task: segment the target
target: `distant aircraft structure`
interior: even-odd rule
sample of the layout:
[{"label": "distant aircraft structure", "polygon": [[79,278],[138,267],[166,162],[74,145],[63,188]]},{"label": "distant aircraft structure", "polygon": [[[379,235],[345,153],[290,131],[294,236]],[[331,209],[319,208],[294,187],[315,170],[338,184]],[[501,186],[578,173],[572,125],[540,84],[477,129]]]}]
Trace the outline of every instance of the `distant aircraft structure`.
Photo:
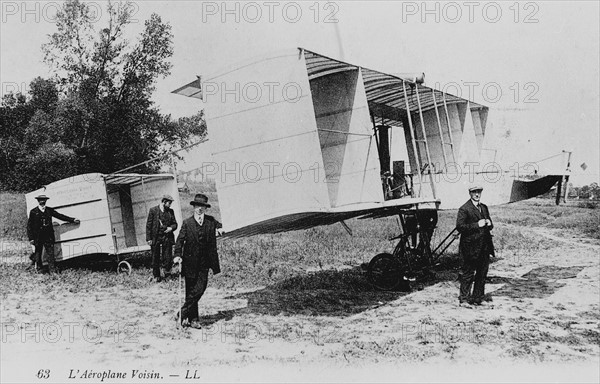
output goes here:
[{"label": "distant aircraft structure", "polygon": [[[67,215],[79,218],[81,222],[76,225],[68,223],[63,224],[53,223],[56,240],[55,247],[56,260],[60,261],[91,254],[104,254],[115,255],[118,262],[120,256],[151,249],[146,240],[146,222],[149,208],[158,204],[165,193],[174,197],[172,205],[178,223],[182,222],[180,202],[174,174],[145,174],[117,173],[111,174],[87,173],[56,181],[40,189],[25,194],[27,209],[29,211],[38,205],[35,196],[44,193],[50,197],[48,205]],[[126,264],[127,268],[131,270],[130,266]]]}]

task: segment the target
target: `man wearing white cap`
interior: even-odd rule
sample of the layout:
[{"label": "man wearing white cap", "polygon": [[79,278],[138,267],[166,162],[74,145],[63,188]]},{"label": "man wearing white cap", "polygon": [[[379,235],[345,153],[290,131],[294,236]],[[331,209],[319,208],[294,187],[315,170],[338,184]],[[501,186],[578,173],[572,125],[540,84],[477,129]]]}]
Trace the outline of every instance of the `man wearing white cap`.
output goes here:
[{"label": "man wearing white cap", "polygon": [[[459,304],[463,306],[481,305],[483,301],[491,301],[490,297],[485,295],[485,281],[488,271],[490,256],[494,254],[494,248],[490,231],[494,228],[489,214],[489,210],[485,204],[480,203],[481,194],[483,189],[481,186],[473,186],[469,189],[470,199],[459,208],[457,217],[456,226],[461,235],[460,239],[459,250],[462,261],[461,271],[459,275],[460,283]],[[471,294],[472,285],[473,289]]]},{"label": "man wearing white cap", "polygon": [[153,272],[153,277],[154,281],[159,282],[165,277],[167,271],[171,270],[172,256],[172,250],[175,242],[174,233],[178,226],[174,212],[170,207],[174,199],[169,195],[163,195],[160,205],[150,208],[146,225],[146,239],[151,248]]},{"label": "man wearing white cap", "polygon": [[49,197],[43,194],[34,197],[38,200],[38,207],[31,209],[29,216],[27,226],[28,237],[31,243],[35,248],[34,252],[35,254],[36,272],[41,273],[42,269],[42,253],[45,248],[48,264],[48,269],[51,274],[55,272],[55,263],[54,250],[55,236],[52,221],[52,217],[72,223],[79,223],[79,220],[59,213],[51,207],[47,207],[46,203]]}]

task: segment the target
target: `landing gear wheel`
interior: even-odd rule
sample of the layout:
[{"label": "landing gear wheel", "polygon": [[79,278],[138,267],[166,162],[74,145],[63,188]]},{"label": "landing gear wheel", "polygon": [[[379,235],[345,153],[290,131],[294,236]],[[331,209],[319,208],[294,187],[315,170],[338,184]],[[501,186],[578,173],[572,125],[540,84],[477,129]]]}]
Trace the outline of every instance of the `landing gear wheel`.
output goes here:
[{"label": "landing gear wheel", "polygon": [[400,253],[396,255],[398,262],[400,270],[403,271],[403,275],[410,281],[414,281],[419,274],[421,258],[421,254],[418,249],[408,247],[404,247],[400,249]]},{"label": "landing gear wheel", "polygon": [[129,262],[125,261],[120,261],[122,262],[119,262],[117,267],[117,271],[119,274],[124,273],[125,273],[128,275],[130,275],[132,271],[132,268]]},{"label": "landing gear wheel", "polygon": [[435,274],[432,270],[432,260],[428,253],[424,252],[422,246],[417,248],[405,247],[400,248],[399,252],[395,255],[398,261],[400,270],[401,270],[405,278],[409,281],[413,281],[433,279],[435,278]]},{"label": "landing gear wheel", "polygon": [[370,262],[368,266],[368,278],[371,284],[378,290],[390,291],[396,289],[400,284],[403,279],[400,268],[400,266],[394,256],[388,253],[382,253],[375,256]]}]

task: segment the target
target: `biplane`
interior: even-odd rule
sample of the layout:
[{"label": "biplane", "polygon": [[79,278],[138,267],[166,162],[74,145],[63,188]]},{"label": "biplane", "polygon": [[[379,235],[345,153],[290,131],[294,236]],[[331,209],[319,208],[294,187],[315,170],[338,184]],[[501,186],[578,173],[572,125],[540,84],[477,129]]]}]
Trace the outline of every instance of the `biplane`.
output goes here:
[{"label": "biplane", "polygon": [[203,100],[213,153],[213,161],[218,169],[215,177],[224,229],[231,236],[245,236],[262,233],[273,233],[339,222],[352,217],[379,217],[397,214],[398,210],[416,206],[434,209],[456,209],[468,198],[465,191],[474,183],[486,188],[486,204],[495,205],[527,199],[546,192],[565,176],[566,165],[548,174],[526,179],[514,170],[504,170],[492,161],[486,161],[483,153],[489,107],[423,85],[422,77],[403,78],[333,59],[302,48],[298,48],[248,63],[240,64],[205,79],[200,78],[177,89],[174,93]]},{"label": "biplane", "polygon": [[[486,204],[495,205],[527,199],[544,193],[557,184],[565,184],[568,177],[567,165],[563,162],[542,175],[534,162],[520,168],[504,170],[492,160],[486,159],[485,150],[492,144],[486,136],[489,107],[425,86],[424,75],[408,76],[388,74],[338,60],[301,48],[295,48],[252,61],[231,66],[218,74],[196,80],[177,89],[173,93],[202,100],[213,150],[213,167],[224,230],[230,238],[296,230],[340,222],[350,232],[344,221],[351,218],[377,218],[399,214],[404,233],[422,237],[420,254],[435,254],[428,245],[436,222],[438,209],[456,209],[468,199],[467,188],[476,183],[484,187]],[[391,254],[376,255],[370,265],[370,272],[400,268]],[[387,273],[374,279],[384,289],[395,287],[399,280]],[[406,235],[400,241],[393,255],[417,251],[418,245],[408,246]],[[435,249],[447,248],[448,241]],[[450,234],[444,241],[456,238]]]}]

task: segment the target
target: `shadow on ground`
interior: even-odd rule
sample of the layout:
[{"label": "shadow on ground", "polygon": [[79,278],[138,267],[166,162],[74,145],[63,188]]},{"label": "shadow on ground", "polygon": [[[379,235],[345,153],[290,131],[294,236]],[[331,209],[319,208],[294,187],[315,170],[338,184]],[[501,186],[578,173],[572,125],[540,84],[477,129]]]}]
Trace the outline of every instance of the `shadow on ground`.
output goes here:
[{"label": "shadow on ground", "polygon": [[[456,257],[452,256],[442,261],[436,268],[435,278],[411,284],[411,289],[406,291],[385,292],[375,290],[367,280],[365,271],[359,267],[342,270],[328,270],[292,277],[260,290],[227,297],[227,299],[248,299],[247,307],[239,309],[218,312],[217,314],[203,317],[202,321],[206,326],[221,320],[229,320],[238,315],[251,314],[292,316],[296,315],[345,317],[384,305],[410,293],[443,281],[455,281],[458,276],[459,264]],[[514,279],[490,276],[486,282],[493,284],[505,284],[505,286],[494,292],[493,296],[507,296],[513,298],[545,298],[566,284],[557,280],[573,278],[585,267],[581,266],[565,267],[546,266],[533,269],[520,279]]]},{"label": "shadow on ground", "polygon": [[523,275],[521,279],[515,279],[492,276],[488,277],[488,283],[497,284],[506,284],[491,294],[494,296],[506,296],[512,298],[545,298],[556,292],[560,288],[566,284],[560,280],[574,278],[586,267],[582,266],[559,267],[555,266],[542,266],[534,269]]},{"label": "shadow on ground", "polygon": [[340,270],[325,270],[292,277],[284,280],[260,290],[227,297],[227,299],[244,299],[248,301],[247,307],[239,309],[224,311],[202,318],[203,324],[208,325],[223,319],[229,320],[238,315],[250,314],[295,316],[295,315],[318,316],[345,317],[384,305],[401,297],[442,281],[457,280],[457,266],[454,258],[443,261],[436,268],[435,275],[427,279],[405,285],[397,291],[378,291],[368,282],[365,269],[360,267]]},{"label": "shadow on ground", "polygon": [[214,315],[206,316],[201,319],[203,324],[208,325],[223,319],[229,320],[235,316],[250,314],[295,316],[294,315],[344,317],[390,302],[411,292],[405,291],[376,291],[367,280],[364,270],[358,266],[352,269],[336,270],[326,270],[292,277],[284,280],[260,290],[233,295],[225,299],[247,299],[247,307],[233,310],[222,311]]}]

